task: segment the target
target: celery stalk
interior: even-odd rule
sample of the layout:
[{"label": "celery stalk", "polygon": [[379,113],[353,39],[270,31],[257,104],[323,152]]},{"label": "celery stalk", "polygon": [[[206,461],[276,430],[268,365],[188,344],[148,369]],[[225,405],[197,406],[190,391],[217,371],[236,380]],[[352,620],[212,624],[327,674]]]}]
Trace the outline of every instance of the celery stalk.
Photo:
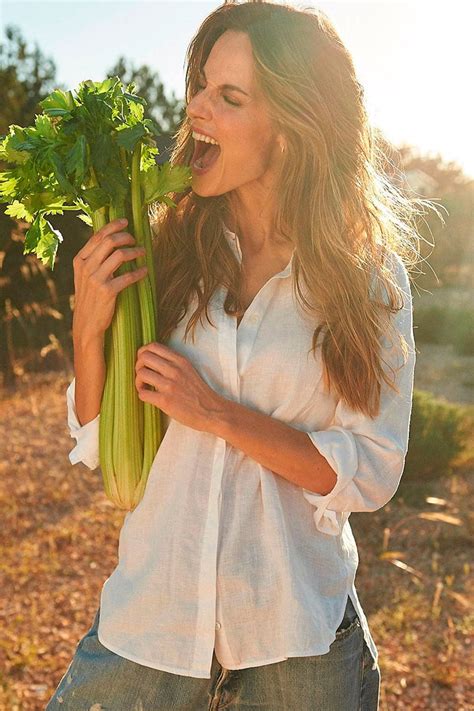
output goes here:
[{"label": "celery stalk", "polygon": [[[140,165],[142,144],[138,143],[133,153],[132,160],[131,187],[133,222],[134,230],[137,242],[146,248],[146,262],[148,266],[147,277],[137,283],[142,330],[142,342],[145,344],[156,341],[156,310],[155,277],[152,251],[151,236],[148,219],[147,208],[143,201],[140,174]],[[142,474],[142,479],[146,479],[161,439],[161,423],[156,407],[148,403],[143,403],[144,429],[144,444]],[[138,265],[142,260],[137,260]]]}]

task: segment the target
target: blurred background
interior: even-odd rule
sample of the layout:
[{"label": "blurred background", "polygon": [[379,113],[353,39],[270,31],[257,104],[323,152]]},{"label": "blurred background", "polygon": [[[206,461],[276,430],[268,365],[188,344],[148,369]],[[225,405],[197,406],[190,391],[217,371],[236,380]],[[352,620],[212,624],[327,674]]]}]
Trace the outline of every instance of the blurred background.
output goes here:
[{"label": "blurred background", "polygon": [[[350,520],[359,547],[360,563],[356,584],[381,656],[381,709],[474,709],[474,691],[467,661],[472,640],[472,541],[474,337],[473,237],[474,233],[474,142],[472,138],[471,39],[474,10],[469,3],[353,2],[287,3],[297,7],[314,6],[326,12],[351,52],[372,123],[384,147],[386,175],[408,194],[436,201],[443,219],[430,212],[420,223],[422,270],[412,281],[417,360],[409,452],[398,493],[382,511],[352,514]],[[71,330],[74,299],[72,260],[92,232],[73,212],[49,218],[64,237],[52,272],[33,255],[22,254],[27,223],[10,219],[0,205],[0,500],[4,524],[0,532],[0,629],[0,710],[42,709],[68,665],[76,645],[92,623],[103,582],[116,565],[118,534],[124,517],[105,497],[99,470],[92,472],[81,464],[72,467],[66,458],[73,445],[67,431],[65,391],[73,376]],[[29,126],[40,111],[39,103],[55,88],[74,90],[83,79],[99,81],[111,75],[136,84],[137,92],[148,101],[147,114],[161,125],[158,162],[169,160],[173,135],[184,115],[185,50],[201,22],[220,2],[32,1],[0,1],[0,136],[7,134],[9,125]]]}]

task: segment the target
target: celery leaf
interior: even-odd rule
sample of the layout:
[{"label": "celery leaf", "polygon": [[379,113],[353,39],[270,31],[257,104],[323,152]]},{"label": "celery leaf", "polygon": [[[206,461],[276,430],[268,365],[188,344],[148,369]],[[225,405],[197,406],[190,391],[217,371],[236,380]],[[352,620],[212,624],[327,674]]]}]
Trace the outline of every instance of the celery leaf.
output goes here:
[{"label": "celery leaf", "polygon": [[110,198],[106,191],[101,188],[97,187],[93,187],[82,191],[84,200],[87,202],[93,212],[94,211],[98,210],[105,206],[110,204]]},{"label": "celery leaf", "polygon": [[192,179],[192,175],[188,166],[172,165],[168,162],[152,167],[145,173],[141,174],[142,185],[144,192],[144,200],[146,204],[156,201],[163,201],[162,198],[167,194],[171,192],[181,192],[191,184]]},{"label": "celery leaf", "polygon": [[85,136],[81,134],[77,139],[72,149],[68,153],[66,157],[66,169],[68,174],[74,173],[76,183],[81,183],[86,174],[87,168],[86,162],[87,158],[86,149],[87,148]]},{"label": "celery leaf", "polygon": [[141,124],[136,124],[136,125],[122,129],[117,132],[117,142],[119,146],[121,146],[130,152],[133,152],[137,143],[146,133],[145,127]]},{"label": "celery leaf", "polygon": [[93,228],[93,223],[91,218],[86,214],[81,214],[77,215],[77,217],[90,227]]},{"label": "celery leaf", "polygon": [[36,217],[31,226],[25,235],[25,239],[24,254],[34,252],[39,259],[47,266],[54,270],[55,257],[59,243],[64,240],[59,230],[54,229],[50,223],[41,214]]},{"label": "celery leaf", "polygon": [[42,107],[45,114],[51,116],[64,116],[70,113],[74,108],[74,99],[71,91],[65,92],[59,89],[54,91],[39,104]]},{"label": "celery leaf", "polygon": [[28,222],[32,222],[34,218],[32,214],[28,211],[24,204],[15,199],[5,210],[5,214],[6,214],[15,219],[24,220]]}]

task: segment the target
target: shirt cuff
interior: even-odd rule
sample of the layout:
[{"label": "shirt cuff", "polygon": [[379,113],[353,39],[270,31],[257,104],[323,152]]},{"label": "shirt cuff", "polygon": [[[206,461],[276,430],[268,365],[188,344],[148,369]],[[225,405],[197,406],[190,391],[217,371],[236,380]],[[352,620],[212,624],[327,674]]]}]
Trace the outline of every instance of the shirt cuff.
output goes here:
[{"label": "shirt cuff", "polygon": [[71,438],[76,439],[77,444],[69,453],[69,460],[72,465],[82,461],[89,469],[94,470],[99,466],[99,427],[100,413],[91,421],[81,426],[77,417],[75,406],[75,377],[67,389],[68,426]]},{"label": "shirt cuff", "polygon": [[340,535],[343,527],[351,512],[336,512],[327,508],[333,498],[352,480],[356,473],[358,464],[358,457],[356,445],[352,434],[345,428],[336,425],[320,431],[307,432],[308,436],[317,449],[326,459],[334,471],[337,478],[334,487],[328,494],[322,495],[302,488],[304,498],[316,508],[313,516],[317,530],[329,535]]}]

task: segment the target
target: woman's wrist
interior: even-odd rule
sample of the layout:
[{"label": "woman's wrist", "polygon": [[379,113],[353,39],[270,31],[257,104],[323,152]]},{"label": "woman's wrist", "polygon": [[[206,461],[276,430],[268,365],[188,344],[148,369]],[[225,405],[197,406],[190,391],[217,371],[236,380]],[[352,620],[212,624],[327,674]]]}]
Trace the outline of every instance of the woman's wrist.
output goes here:
[{"label": "woman's wrist", "polygon": [[95,418],[100,411],[103,390],[105,382],[106,370],[104,351],[104,339],[99,336],[87,336],[81,333],[81,337],[74,340],[74,367],[76,383],[75,392],[75,403],[77,418],[82,426]]},{"label": "woman's wrist", "polygon": [[90,350],[95,351],[99,349],[103,351],[105,338],[105,333],[86,333],[82,332],[75,335],[73,331],[72,337],[74,349],[84,353]]}]

